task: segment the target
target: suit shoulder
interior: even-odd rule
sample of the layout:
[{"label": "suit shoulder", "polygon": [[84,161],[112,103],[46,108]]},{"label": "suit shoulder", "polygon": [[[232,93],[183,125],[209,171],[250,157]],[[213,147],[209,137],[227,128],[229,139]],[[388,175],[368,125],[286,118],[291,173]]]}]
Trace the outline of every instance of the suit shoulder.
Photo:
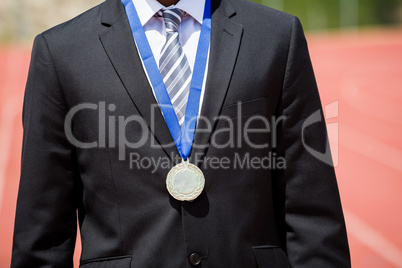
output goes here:
[{"label": "suit shoulder", "polygon": [[237,13],[238,12],[253,12],[251,17],[249,13],[250,18],[255,16],[253,15],[263,15],[267,16],[268,15],[277,19],[288,20],[292,20],[295,16],[291,14],[281,11],[278,10],[268,6],[264,5],[248,0],[229,0],[236,8]]},{"label": "suit shoulder", "polygon": [[229,0],[234,7],[236,11],[236,16],[238,16],[244,21],[242,22],[258,25],[258,27],[269,26],[279,27],[279,29],[283,29],[291,27],[294,20],[299,20],[294,15],[281,11],[275,9],[270,7],[253,2],[249,0]]},{"label": "suit shoulder", "polygon": [[67,41],[67,39],[72,39],[72,37],[78,38],[82,35],[90,34],[100,23],[101,15],[101,11],[104,3],[102,3],[86,11],[67,21],[57,25],[45,31],[40,34],[47,40],[52,40]]}]

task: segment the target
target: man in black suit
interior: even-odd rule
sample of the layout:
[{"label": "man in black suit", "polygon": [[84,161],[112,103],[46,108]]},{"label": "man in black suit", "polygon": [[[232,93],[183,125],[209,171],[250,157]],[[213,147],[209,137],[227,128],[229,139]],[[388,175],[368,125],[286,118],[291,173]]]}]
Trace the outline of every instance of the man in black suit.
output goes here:
[{"label": "man in black suit", "polygon": [[[12,267],[72,267],[78,215],[82,244],[81,264],[84,268],[173,267],[350,267],[350,259],[342,210],[333,167],[309,153],[306,146],[320,152],[326,151],[327,136],[319,97],[304,35],[300,22],[296,17],[244,0],[212,0],[211,25],[207,71],[199,102],[190,102],[201,107],[189,160],[198,167],[205,179],[201,194],[192,201],[183,201],[166,189],[166,177],[173,166],[181,162],[183,148],[175,146],[168,120],[152,81],[155,74],[150,72],[141,53],[143,44],[133,37],[132,16],[120,0],[107,1],[72,20],[43,33],[35,39],[25,97],[23,114],[24,134],[21,177],[15,224]],[[190,66],[196,62],[191,44],[200,39],[201,22],[190,6],[204,4],[205,0],[181,1],[160,0],[161,5],[181,4],[188,17],[182,19],[187,30],[179,30],[182,45]],[[163,57],[159,33],[165,31],[158,8],[155,16],[151,14],[147,20],[156,24],[143,24],[155,60]],[[134,0],[140,20],[159,5],[155,0],[142,0],[147,6],[138,9],[139,0]],[[310,125],[312,114],[321,118]]]}]

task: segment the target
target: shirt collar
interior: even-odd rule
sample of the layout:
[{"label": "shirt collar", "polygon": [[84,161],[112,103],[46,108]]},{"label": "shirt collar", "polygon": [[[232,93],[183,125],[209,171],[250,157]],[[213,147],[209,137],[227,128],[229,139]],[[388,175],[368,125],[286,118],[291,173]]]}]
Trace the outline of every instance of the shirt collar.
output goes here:
[{"label": "shirt collar", "polygon": [[[166,8],[156,0],[132,0],[137,11],[140,21],[143,26],[153,17],[155,13],[164,8]],[[205,3],[206,0],[181,0],[173,7],[179,8],[192,16],[196,20],[202,25]]]},{"label": "shirt collar", "polygon": [[184,11],[190,15],[202,25],[204,12],[205,5],[205,1],[207,0],[180,0],[175,7],[179,8]]}]

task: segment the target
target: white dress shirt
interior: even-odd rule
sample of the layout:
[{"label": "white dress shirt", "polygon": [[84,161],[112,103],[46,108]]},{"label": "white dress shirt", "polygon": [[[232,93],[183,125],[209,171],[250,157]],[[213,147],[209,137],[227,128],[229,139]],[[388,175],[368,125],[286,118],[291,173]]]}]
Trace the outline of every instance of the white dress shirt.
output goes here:
[{"label": "white dress shirt", "polygon": [[[143,27],[155,59],[157,66],[160,58],[160,53],[166,41],[166,28],[162,17],[153,16],[162,9],[179,8],[186,12],[179,27],[179,41],[187,58],[192,72],[193,72],[198,43],[200,35],[203,18],[205,4],[205,0],[181,0],[175,5],[168,7],[164,6],[156,0],[132,0],[137,11],[141,23]],[[206,67],[201,95],[199,113],[200,115],[205,89],[205,85],[208,67]],[[143,63],[144,70],[146,71]],[[149,77],[147,73],[148,81]]]}]

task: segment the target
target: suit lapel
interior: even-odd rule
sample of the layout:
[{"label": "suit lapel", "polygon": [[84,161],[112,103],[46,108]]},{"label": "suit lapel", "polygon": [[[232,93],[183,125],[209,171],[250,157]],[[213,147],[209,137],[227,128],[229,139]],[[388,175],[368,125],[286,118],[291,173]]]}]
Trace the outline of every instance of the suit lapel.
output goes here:
[{"label": "suit lapel", "polygon": [[[170,144],[170,146],[162,146],[167,155],[173,159],[177,159],[178,153],[164,119],[159,108],[153,94],[136,47],[123,5],[120,0],[110,0],[105,3],[102,15],[102,24],[109,28],[105,32],[100,35],[101,42],[109,58],[127,91],[136,108],[144,119],[155,138],[158,143],[163,145]],[[152,112],[151,107],[156,107]]]},{"label": "suit lapel", "polygon": [[[239,49],[243,31],[243,26],[229,19],[235,15],[235,11],[229,2],[225,0],[219,1],[220,0],[212,1],[212,15],[211,38],[211,44],[208,71],[205,93],[201,113],[203,119],[199,120],[197,129],[201,131],[196,131],[193,148],[190,157],[193,162],[197,159],[198,166],[201,166],[208,149],[212,133],[213,133],[217,123],[214,119],[219,116],[229,85],[236,61]],[[206,131],[202,131],[208,129],[208,123],[213,123],[211,132]]]},{"label": "suit lapel", "polygon": [[[159,144],[171,146],[163,146],[164,152],[174,160],[179,155],[164,119],[158,107],[152,113],[151,106],[156,107],[157,105],[139,56],[123,5],[120,0],[108,0],[105,4],[102,12],[102,24],[109,28],[99,36],[105,50],[136,108],[145,121]],[[235,11],[227,0],[212,0],[212,7],[211,44],[206,88],[201,112],[201,116],[207,120],[200,120],[198,129],[206,129],[208,122],[215,122],[214,118],[219,116],[232,75],[241,41],[243,30],[242,25],[232,21],[231,17],[235,15]],[[194,143],[196,144],[191,153],[191,159],[195,154],[198,160],[203,159],[207,151],[212,134],[217,122],[214,123],[211,132],[196,131]],[[198,166],[202,164],[200,160]]]}]

